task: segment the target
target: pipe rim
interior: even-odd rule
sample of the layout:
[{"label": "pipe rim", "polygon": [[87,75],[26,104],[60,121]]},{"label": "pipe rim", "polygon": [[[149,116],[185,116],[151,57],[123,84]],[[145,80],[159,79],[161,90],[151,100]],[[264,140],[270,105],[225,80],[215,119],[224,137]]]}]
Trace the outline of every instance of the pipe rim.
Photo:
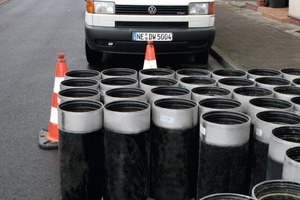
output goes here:
[{"label": "pipe rim", "polygon": [[251,69],[247,70],[247,73],[251,74],[249,75],[265,76],[276,76],[281,75],[281,72],[277,70],[273,69],[267,69],[257,68],[253,68],[255,69]]},{"label": "pipe rim", "polygon": [[237,200],[254,200],[254,198],[252,198],[252,197],[240,194],[232,193],[216,193],[218,194],[214,194],[208,195],[198,200],[211,200],[209,199],[214,200],[214,199],[217,200],[232,200],[230,199]]},{"label": "pipe rim", "polygon": [[143,90],[139,88],[113,88],[115,89],[111,89],[105,92],[106,95],[111,97],[120,98],[121,98],[138,97],[146,94],[147,93]]},{"label": "pipe rim", "polygon": [[284,191],[275,191],[276,193],[280,192],[285,194],[283,196],[287,194],[291,194],[298,199],[299,199],[300,184],[295,182],[283,180],[270,180],[268,181],[264,181],[254,186],[252,190],[252,197],[256,198],[257,199],[263,199],[263,197],[257,195],[258,192],[266,192],[268,193],[262,195],[268,195],[273,194],[272,189],[275,190],[281,189]]},{"label": "pipe rim", "polygon": [[[250,100],[249,101],[250,105],[257,106],[255,107],[265,108],[265,107],[269,108],[273,108],[286,109],[291,108],[293,107],[292,103],[285,100],[273,98],[268,98],[261,97],[257,98],[254,98]],[[262,106],[261,103],[264,103]],[[269,106],[264,106],[264,105],[268,105]]]},{"label": "pipe rim", "polygon": [[66,77],[80,78],[95,77],[100,77],[100,74],[102,74],[98,71],[89,69],[87,70],[81,69],[83,70],[75,70],[67,71],[65,74]]},{"label": "pipe rim", "polygon": [[242,103],[234,99],[224,98],[211,98],[207,99],[204,99],[198,102],[199,106],[202,106],[207,108],[218,109],[230,109],[237,108],[242,106]]}]

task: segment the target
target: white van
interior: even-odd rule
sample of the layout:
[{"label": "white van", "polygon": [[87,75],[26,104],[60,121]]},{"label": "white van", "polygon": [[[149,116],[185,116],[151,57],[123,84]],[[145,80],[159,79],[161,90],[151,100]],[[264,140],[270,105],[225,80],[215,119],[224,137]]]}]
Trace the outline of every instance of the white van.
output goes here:
[{"label": "white van", "polygon": [[212,46],[215,36],[215,17],[214,0],[120,0],[86,0],[85,24],[86,56],[88,62],[92,65],[100,65],[104,51],[105,52],[127,54],[144,54],[146,46],[148,40],[152,40],[155,46],[155,50],[156,54],[174,54],[191,53],[195,55],[195,60],[199,63],[207,63],[210,47]]}]

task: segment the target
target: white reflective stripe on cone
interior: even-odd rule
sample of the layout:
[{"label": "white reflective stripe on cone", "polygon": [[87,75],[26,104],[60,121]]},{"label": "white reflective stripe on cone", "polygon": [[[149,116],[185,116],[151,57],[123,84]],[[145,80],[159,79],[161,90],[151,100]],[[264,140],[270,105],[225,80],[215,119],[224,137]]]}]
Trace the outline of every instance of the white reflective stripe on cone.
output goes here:
[{"label": "white reflective stripe on cone", "polygon": [[146,69],[157,68],[157,65],[156,60],[145,60],[144,62],[143,69]]},{"label": "white reflective stripe on cone", "polygon": [[53,107],[51,107],[51,111],[50,122],[56,124],[58,124],[58,112],[57,108]]},{"label": "white reflective stripe on cone", "polygon": [[58,93],[60,90],[60,85],[61,83],[64,79],[64,77],[55,77],[54,86],[53,92],[56,93]]}]

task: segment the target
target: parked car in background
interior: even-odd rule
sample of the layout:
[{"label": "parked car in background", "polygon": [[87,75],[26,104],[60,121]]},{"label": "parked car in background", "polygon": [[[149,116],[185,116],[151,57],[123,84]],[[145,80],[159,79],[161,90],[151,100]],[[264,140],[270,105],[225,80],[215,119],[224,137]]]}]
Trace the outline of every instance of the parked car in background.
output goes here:
[{"label": "parked car in background", "polygon": [[215,17],[214,0],[146,0],[142,1],[138,0],[117,0],[113,1],[99,0],[86,0],[85,25],[85,41],[86,57],[89,64],[94,65],[100,64],[104,52],[126,54],[144,54],[146,46],[148,40],[152,40],[154,44],[156,54],[194,54],[196,63],[207,63],[210,49],[213,43],[215,36]]}]

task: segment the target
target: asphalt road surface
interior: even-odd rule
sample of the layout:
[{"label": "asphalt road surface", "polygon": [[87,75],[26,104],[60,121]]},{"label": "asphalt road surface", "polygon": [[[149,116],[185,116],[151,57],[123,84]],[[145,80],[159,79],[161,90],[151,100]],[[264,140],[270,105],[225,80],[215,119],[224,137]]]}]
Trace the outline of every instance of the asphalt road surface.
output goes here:
[{"label": "asphalt road surface", "polygon": [[[51,97],[53,90],[55,66],[56,57],[59,52],[64,52],[69,70],[78,69],[95,69],[99,70],[109,67],[131,67],[139,69],[143,63],[144,56],[105,55],[103,66],[89,66],[85,58],[84,45],[84,18],[85,0],[29,0],[25,1],[15,0],[9,0],[0,5],[0,79],[1,83],[0,92],[0,168],[0,200],[56,200],[60,198],[59,191],[59,156],[57,150],[43,150],[38,147],[38,135],[40,130],[47,128],[50,116]],[[190,57],[167,56],[158,61],[158,65],[177,67],[182,64],[190,64]]]}]

